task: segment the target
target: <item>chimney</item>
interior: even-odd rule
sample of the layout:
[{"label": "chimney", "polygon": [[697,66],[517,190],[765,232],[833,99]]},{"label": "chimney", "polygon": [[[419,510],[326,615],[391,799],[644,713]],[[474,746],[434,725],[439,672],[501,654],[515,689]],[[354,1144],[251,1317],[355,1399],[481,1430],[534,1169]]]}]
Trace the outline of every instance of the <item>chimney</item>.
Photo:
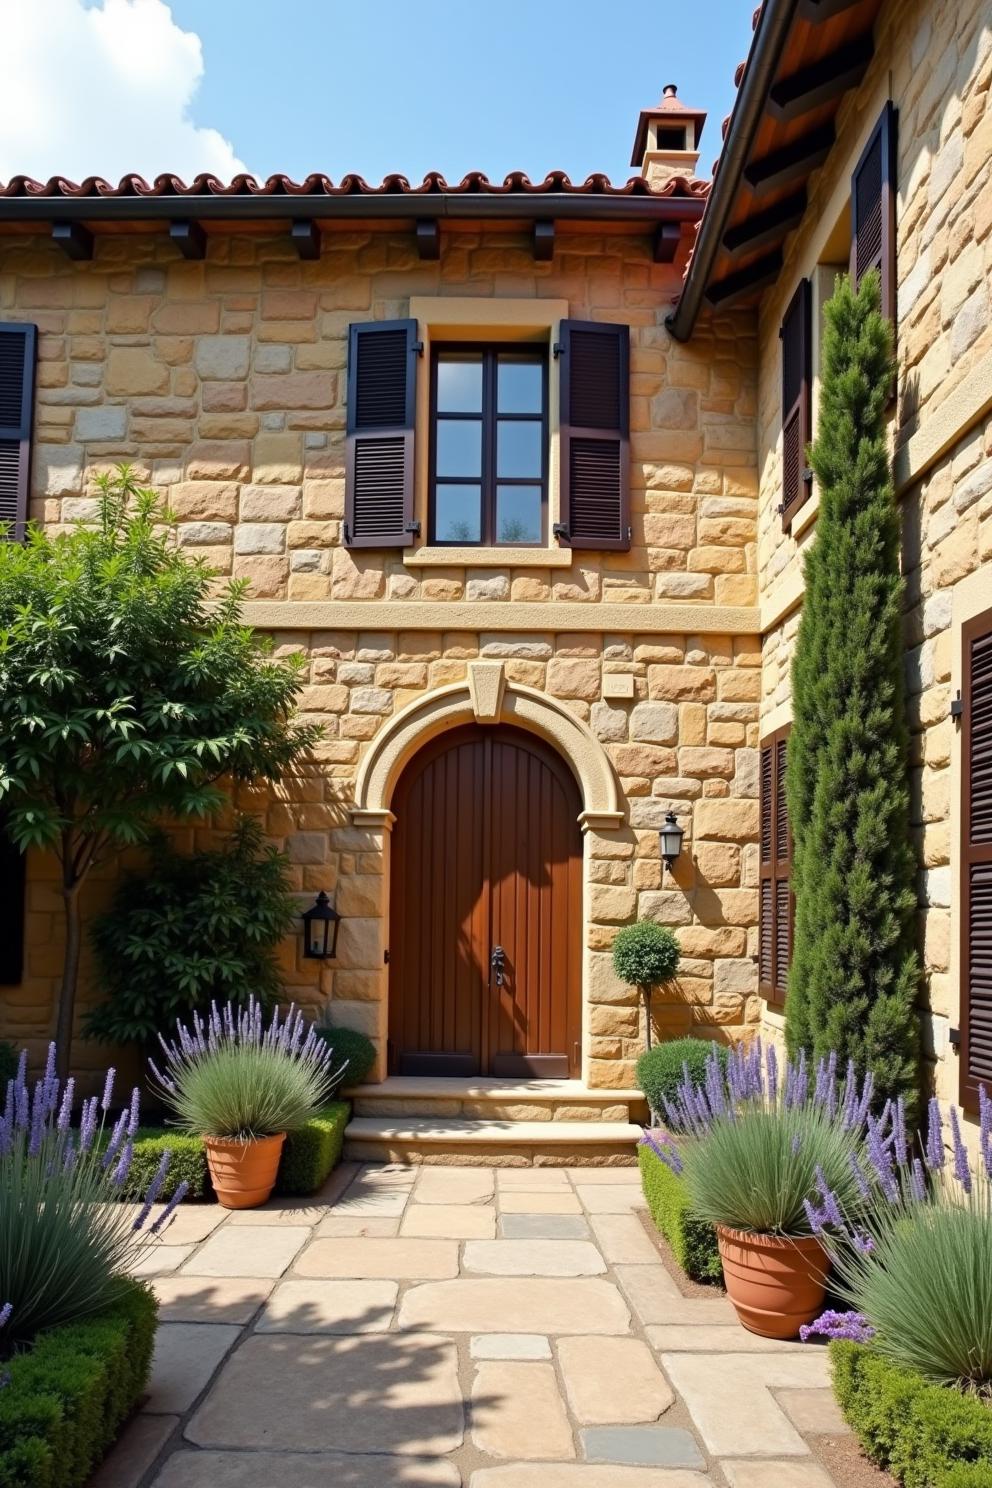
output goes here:
[{"label": "chimney", "polygon": [[631,163],[653,187],[660,187],[674,177],[693,178],[699,157],[699,143],[707,113],[687,106],[677,97],[677,84],[669,83],[664,86],[660,103],[640,112]]}]

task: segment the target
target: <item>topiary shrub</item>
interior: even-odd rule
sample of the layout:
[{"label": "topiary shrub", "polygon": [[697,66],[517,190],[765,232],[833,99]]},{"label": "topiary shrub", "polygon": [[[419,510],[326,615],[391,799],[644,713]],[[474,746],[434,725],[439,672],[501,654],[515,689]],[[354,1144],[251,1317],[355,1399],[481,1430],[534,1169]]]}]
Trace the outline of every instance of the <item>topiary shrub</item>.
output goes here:
[{"label": "topiary shrub", "polygon": [[45,1330],[30,1349],[16,1354],[4,1365],[4,1387],[0,1389],[0,1488],[81,1488],[108,1450],[143,1393],[148,1380],[158,1308],[151,1290],[138,1281],[121,1281],[119,1298],[106,1311],[86,1320]]},{"label": "topiary shrub", "polygon": [[[328,1023],[315,1024],[315,1031],[333,1049],[329,1067],[335,1072],[334,1090],[345,1089],[364,1083],[376,1060],[376,1048],[374,1042],[363,1033],[357,1030],[333,1026]],[[342,1073],[337,1077],[339,1069]]]},{"label": "topiary shrub", "polygon": [[286,1195],[309,1195],[319,1190],[340,1159],[343,1147],[345,1129],[350,1118],[351,1109],[349,1102],[334,1102],[325,1107],[298,1129],[287,1134],[279,1167],[275,1192]]},{"label": "topiary shrub", "polygon": [[981,1397],[929,1382],[915,1372],[892,1363],[867,1346],[836,1340],[829,1345],[834,1390],[842,1410],[866,1454],[879,1465],[889,1470],[905,1488],[992,1488],[992,1411]]},{"label": "topiary shrub", "polygon": [[698,1282],[722,1283],[723,1275],[715,1230],[711,1225],[693,1215],[684,1183],[657,1155],[645,1142],[638,1145],[638,1156],[643,1190],[655,1225],[667,1240],[679,1264],[688,1277]]},{"label": "topiary shrub", "polygon": [[679,943],[673,931],[652,921],[639,921],[633,925],[622,928],[613,940],[612,961],[614,971],[621,980],[640,989],[645,1008],[646,1022],[646,1045],[650,1049],[652,1043],[650,1001],[652,990],[672,979],[678,970],[680,955]]},{"label": "topiary shrub", "polygon": [[636,1083],[644,1095],[652,1112],[657,1113],[660,1120],[665,1108],[665,1100],[673,1101],[682,1082],[686,1067],[693,1085],[703,1085],[708,1057],[715,1049],[722,1067],[726,1068],[727,1048],[712,1041],[692,1038],[683,1038],[657,1045],[645,1051],[638,1060],[636,1068]]}]

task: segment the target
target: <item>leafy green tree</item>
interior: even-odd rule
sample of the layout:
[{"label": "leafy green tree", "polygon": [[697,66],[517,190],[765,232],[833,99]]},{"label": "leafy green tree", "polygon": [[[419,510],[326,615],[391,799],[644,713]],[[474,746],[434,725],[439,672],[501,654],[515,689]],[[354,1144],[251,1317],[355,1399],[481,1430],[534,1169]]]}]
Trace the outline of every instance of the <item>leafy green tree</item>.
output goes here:
[{"label": "leafy green tree", "polygon": [[878,1096],[916,1098],[919,1079],[919,1026],[914,1009],[921,977],[915,942],[915,867],[909,832],[908,739],[904,705],[900,532],[886,439],[886,412],[895,373],[890,324],[881,314],[878,275],[868,275],[856,294],[844,276],[825,310],[824,356],[818,434],[810,455],[821,495],[815,537],[805,561],[805,595],[792,672],[793,722],[788,745],[787,792],[792,832],[796,922],[786,1015],[788,1049],[837,1054],[875,1076]]},{"label": "leafy green tree", "polygon": [[297,917],[297,906],[287,875],[287,859],[273,847],[265,845],[258,820],[247,816],[240,818],[228,843],[220,850],[184,855],[177,853],[163,834],[154,838],[149,872],[124,876],[108,911],[93,921],[92,938],[106,1001],[91,1011],[84,1023],[88,1034],[109,1042],[151,1044],[159,1031],[171,1033],[178,1019],[187,1022],[193,1012],[208,1013],[211,1002],[245,1004],[251,994],[267,1009],[277,1000],[280,987],[276,948]]},{"label": "leafy green tree", "polygon": [[647,1049],[651,1049],[651,995],[654,988],[665,983],[676,975],[680,959],[680,946],[672,929],[644,919],[622,929],[615,936],[612,951],[613,970],[619,979],[640,990],[645,1010],[646,1026],[645,1036]]},{"label": "leafy green tree", "polygon": [[187,558],[175,543],[171,520],[151,491],[142,489],[128,466],[101,478],[98,521],[59,534],[32,528],[24,544],[0,541],[0,794],[6,830],[18,846],[52,848],[61,863],[65,924],[64,963],[55,1031],[62,1074],[68,1069],[81,944],[80,890],[94,864],[119,848],[142,841],[165,818],[207,817],[227,800],[220,781],[276,780],[317,737],[316,728],[292,721],[293,704],[303,681],[303,658],[273,658],[266,642],[240,619],[245,585],[236,581],[215,598],[211,569]]}]

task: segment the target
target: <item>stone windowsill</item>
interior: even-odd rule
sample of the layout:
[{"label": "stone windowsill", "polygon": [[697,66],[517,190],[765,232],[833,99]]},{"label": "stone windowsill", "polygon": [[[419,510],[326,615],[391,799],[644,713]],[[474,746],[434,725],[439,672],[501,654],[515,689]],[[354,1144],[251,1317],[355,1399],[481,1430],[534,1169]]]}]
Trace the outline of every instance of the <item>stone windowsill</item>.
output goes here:
[{"label": "stone windowsill", "polygon": [[572,566],[573,554],[571,549],[564,548],[448,546],[432,546],[426,545],[403,554],[403,563],[409,566],[438,567],[483,567],[488,569],[529,568],[567,568]]}]

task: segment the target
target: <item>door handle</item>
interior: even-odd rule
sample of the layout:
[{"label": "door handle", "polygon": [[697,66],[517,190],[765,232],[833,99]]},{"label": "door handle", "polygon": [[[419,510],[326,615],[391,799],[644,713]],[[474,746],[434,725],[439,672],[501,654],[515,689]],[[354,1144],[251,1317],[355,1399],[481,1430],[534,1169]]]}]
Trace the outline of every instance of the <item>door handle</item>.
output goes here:
[{"label": "door handle", "polygon": [[496,986],[500,987],[504,985],[505,951],[500,945],[495,945],[491,952],[490,962],[491,970]]}]

